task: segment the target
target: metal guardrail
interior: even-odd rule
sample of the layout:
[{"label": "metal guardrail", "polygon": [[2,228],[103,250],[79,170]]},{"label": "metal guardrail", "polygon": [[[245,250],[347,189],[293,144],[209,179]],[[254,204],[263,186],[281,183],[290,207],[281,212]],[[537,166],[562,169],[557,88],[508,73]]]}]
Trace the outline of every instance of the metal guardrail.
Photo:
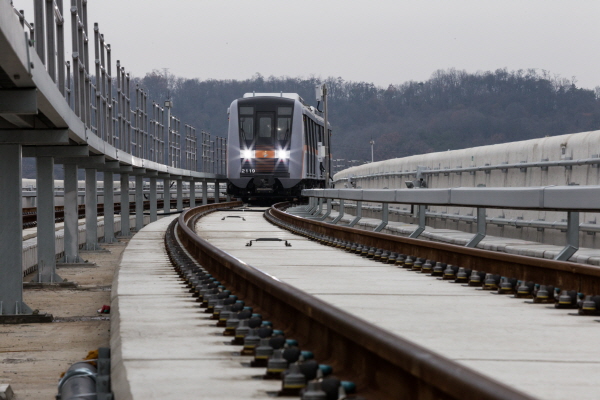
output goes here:
[{"label": "metal guardrail", "polygon": [[470,188],[466,187],[435,189],[307,189],[302,192],[303,196],[321,198],[342,199],[346,200],[423,205],[432,205],[462,207],[475,207],[556,211],[573,211],[596,212],[600,211],[600,204],[597,200],[600,196],[600,186],[546,186],[544,187],[478,187]]},{"label": "metal guardrail", "polygon": [[[568,228],[566,220],[557,221],[535,220],[528,220],[517,218],[493,217],[486,217],[486,223],[496,225],[500,227],[505,226],[511,226],[519,228],[535,228],[539,230],[551,229],[564,231]],[[471,214],[465,215],[456,213],[454,214],[443,212],[438,212],[426,211],[426,218],[445,220],[470,223],[477,222],[477,217]],[[579,231],[592,234],[600,232],[600,225],[593,223],[583,223],[579,224]],[[409,217],[414,215],[410,210],[389,207],[389,214],[394,215],[400,215]],[[379,212],[383,210],[383,206],[368,206],[363,204],[361,209]],[[356,208],[355,205],[346,203],[344,208]],[[331,203],[334,206],[341,204],[335,201]]]},{"label": "metal guardrail", "polygon": [[[210,139],[210,134],[204,133],[210,143],[217,144],[217,151],[203,152],[203,143],[198,141],[195,129],[185,124],[182,131],[180,120],[171,114],[172,101],[148,101],[148,92],[134,82],[119,59],[113,66],[113,50],[101,30],[98,23],[88,24],[87,0],[75,0],[65,9],[62,0],[34,1],[34,23],[27,22],[23,12],[15,9],[11,2],[0,6],[4,10],[11,10],[23,33],[19,36],[10,18],[3,19],[0,34],[7,37],[12,51],[4,56],[13,69],[9,75],[16,87],[23,93],[20,106],[27,104],[26,114],[43,114],[52,120],[44,123],[50,127],[54,125],[69,128],[45,129],[46,145],[59,145],[87,144],[91,153],[102,154],[123,164],[182,175],[191,175],[188,171],[224,175],[226,139],[218,137]],[[21,118],[22,110],[14,115],[4,115],[21,128],[28,128],[32,131],[43,132]],[[65,33],[68,28],[65,13],[71,15],[71,48],[65,41]],[[19,142],[25,145],[35,145],[42,140],[25,135]],[[208,160],[199,160],[200,154]],[[71,59],[67,62],[67,50]],[[192,176],[203,177],[192,172]]]},{"label": "metal guardrail", "polygon": [[475,247],[486,237],[486,208],[541,210],[567,212],[568,216],[565,229],[566,230],[567,244],[555,259],[566,261],[579,250],[579,212],[600,211],[600,204],[597,200],[600,195],[600,186],[548,186],[546,187],[520,187],[516,188],[502,187],[488,188],[484,187],[468,188],[424,189],[316,189],[303,190],[302,194],[311,198],[310,212],[316,215],[322,213],[323,199],[327,200],[327,213],[331,211],[331,199],[340,199],[340,211],[343,215],[344,204],[346,200],[357,201],[357,216],[349,225],[354,226],[362,216],[362,201],[382,203],[382,222],[374,231],[379,232],[387,225],[389,216],[389,203],[418,205],[419,227],[409,236],[416,239],[425,229],[426,206],[474,207],[478,209],[474,220],[477,224],[477,232],[467,244],[466,247]]},{"label": "metal guardrail", "polygon": [[[407,341],[328,304],[249,265],[213,246],[197,235],[191,228],[199,215],[212,211],[215,206],[202,206],[184,212],[179,218],[177,228],[178,236],[189,253],[201,261],[203,267],[235,293],[249,303],[260,309],[262,314],[293,331],[295,336],[313,351],[318,358],[342,360],[339,365],[338,375],[350,374],[360,377],[359,385],[375,392],[377,398],[397,398],[399,394],[412,399],[461,399],[465,400],[486,399],[531,399],[529,397],[419,346]],[[300,222],[298,218],[273,208],[268,212],[275,217]],[[234,205],[239,203],[225,203],[218,206]],[[325,226],[329,224],[308,222]],[[364,235],[364,231],[353,230]],[[393,238],[400,241],[405,239]]]}]

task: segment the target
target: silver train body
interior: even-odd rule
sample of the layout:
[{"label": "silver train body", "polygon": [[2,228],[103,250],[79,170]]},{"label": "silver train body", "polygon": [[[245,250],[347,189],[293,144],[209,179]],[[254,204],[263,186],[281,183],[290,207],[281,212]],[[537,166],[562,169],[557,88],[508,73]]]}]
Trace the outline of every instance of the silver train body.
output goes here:
[{"label": "silver train body", "polygon": [[326,183],[326,163],[331,163],[330,150],[325,145],[324,120],[313,107],[306,105],[299,95],[290,93],[250,93],[241,98],[233,101],[229,109],[228,149],[227,156],[228,194],[246,200],[270,198],[279,199],[299,197],[302,189],[309,188],[324,188]]}]

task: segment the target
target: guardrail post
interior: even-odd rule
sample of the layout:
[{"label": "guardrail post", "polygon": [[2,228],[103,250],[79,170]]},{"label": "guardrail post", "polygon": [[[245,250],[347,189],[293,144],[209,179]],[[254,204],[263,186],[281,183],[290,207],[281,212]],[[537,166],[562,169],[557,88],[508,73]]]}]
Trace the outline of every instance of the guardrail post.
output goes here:
[{"label": "guardrail post", "polygon": [[78,189],[77,168],[77,164],[64,164],[64,252],[64,256],[61,261],[65,263],[78,263],[83,261],[79,258],[78,228]]},{"label": "guardrail post", "polygon": [[183,208],[183,182],[181,178],[180,178],[176,180],[177,189],[176,187],[177,193],[177,210],[182,212]]},{"label": "guardrail post", "polygon": [[22,239],[22,178],[21,174],[22,156],[22,146],[17,144],[0,145],[0,194],[0,221],[2,221],[2,228],[0,232],[0,274],[0,315],[31,314],[31,309],[23,303],[23,282],[22,259],[23,246]]},{"label": "guardrail post", "polygon": [[195,182],[193,179],[189,182],[190,188],[189,196],[190,200],[190,208],[194,208],[196,205],[196,197],[195,186]]},{"label": "guardrail post", "polygon": [[347,225],[350,227],[351,227],[355,226],[362,217],[362,201],[357,201],[356,204],[356,215],[354,219]]},{"label": "guardrail post", "polygon": [[477,233],[473,237],[466,245],[466,247],[474,248],[485,238],[486,234],[486,208],[477,208]]},{"label": "guardrail post", "polygon": [[135,226],[136,231],[140,231],[143,227],[143,207],[144,203],[143,192],[143,175],[135,175],[135,209],[136,217],[135,221],[136,227]]},{"label": "guardrail post", "polygon": [[579,247],[579,212],[572,211],[568,212],[567,231],[567,244],[555,258],[555,260],[563,261],[567,261],[578,251]]},{"label": "guardrail post", "polygon": [[203,205],[207,205],[208,203],[208,183],[205,179],[202,183],[202,203]]},{"label": "guardrail post", "polygon": [[419,205],[418,208],[418,216],[419,220],[418,227],[414,232],[409,235],[409,238],[418,238],[422,233],[425,229],[426,206],[427,205]]},{"label": "guardrail post", "polygon": [[97,225],[97,187],[96,174],[97,170],[94,168],[87,168],[85,171],[85,182],[86,194],[85,198],[86,236],[86,241],[85,250],[98,250],[99,248],[98,244]]},{"label": "guardrail post", "polygon": [[149,195],[150,205],[150,222],[153,222],[157,221],[157,178],[155,177],[150,177],[150,191]]},{"label": "guardrail post", "polygon": [[389,219],[389,204],[387,203],[382,203],[382,221],[374,230],[374,232],[379,232],[387,226]]},{"label": "guardrail post", "polygon": [[121,203],[120,207],[121,219],[121,228],[120,237],[128,237],[131,235],[130,230],[130,223],[129,219],[130,215],[129,206],[130,206],[129,199],[129,173],[120,173],[121,197]]},{"label": "guardrail post", "polygon": [[310,197],[308,207],[307,205],[306,210],[308,214],[312,214],[316,209],[317,205],[318,207],[318,202],[316,197]]},{"label": "guardrail post", "polygon": [[344,199],[340,199],[339,210],[338,216],[332,221],[331,220],[331,224],[337,224],[341,219],[344,215]]},{"label": "guardrail post", "polygon": [[311,215],[316,216],[322,213],[323,209],[323,198],[318,198],[317,201],[317,205],[316,210],[311,213],[313,214]]},{"label": "guardrail post", "polygon": [[329,216],[332,210],[332,203],[331,205],[332,199],[329,198],[326,200],[327,204],[327,209],[324,215],[317,220],[323,221]]},{"label": "guardrail post", "polygon": [[114,218],[115,213],[114,208],[114,173],[111,171],[106,171],[103,173],[104,177],[104,189],[103,193],[104,201],[104,243],[114,243],[119,241],[115,238]]}]

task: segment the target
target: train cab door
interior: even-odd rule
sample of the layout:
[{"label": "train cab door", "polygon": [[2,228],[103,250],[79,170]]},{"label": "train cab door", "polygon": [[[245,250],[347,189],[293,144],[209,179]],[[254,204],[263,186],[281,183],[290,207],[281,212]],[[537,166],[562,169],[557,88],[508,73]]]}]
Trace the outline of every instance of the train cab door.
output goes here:
[{"label": "train cab door", "polygon": [[274,135],[275,131],[274,127],[275,117],[275,113],[269,112],[258,112],[256,115],[256,133],[257,131],[255,153],[256,167],[256,172],[272,174],[275,166],[275,160]]},{"label": "train cab door", "polygon": [[257,115],[257,145],[260,145],[262,147],[269,146],[273,146],[274,120],[274,113],[266,112],[258,112]]}]

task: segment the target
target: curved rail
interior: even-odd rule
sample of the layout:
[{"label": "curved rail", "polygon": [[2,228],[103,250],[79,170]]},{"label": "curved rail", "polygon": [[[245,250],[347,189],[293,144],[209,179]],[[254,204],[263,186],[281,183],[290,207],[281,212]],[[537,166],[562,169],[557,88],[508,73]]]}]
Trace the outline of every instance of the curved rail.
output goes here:
[{"label": "curved rail", "polygon": [[541,284],[576,290],[581,293],[600,293],[600,268],[576,263],[516,255],[454,245],[367,231],[359,229],[334,225],[324,222],[306,219],[283,212],[280,205],[270,209],[269,213],[274,217],[286,223],[324,235],[342,240],[361,243],[365,245],[434,260],[474,270],[482,271],[507,277],[516,277],[523,281],[531,281]]},{"label": "curved rail", "polygon": [[[223,203],[225,204],[201,206],[187,211],[180,215],[176,229],[182,243],[189,253],[199,261],[203,267],[236,294],[286,330],[294,333],[304,347],[310,348],[318,359],[325,360],[334,366],[338,375],[355,377],[361,393],[372,398],[451,399],[531,399],[530,397],[377,327],[320,300],[263,272],[215,247],[194,233],[193,226],[198,218],[220,207],[233,206],[241,203]],[[282,217],[282,212],[272,208],[268,211]]]}]

